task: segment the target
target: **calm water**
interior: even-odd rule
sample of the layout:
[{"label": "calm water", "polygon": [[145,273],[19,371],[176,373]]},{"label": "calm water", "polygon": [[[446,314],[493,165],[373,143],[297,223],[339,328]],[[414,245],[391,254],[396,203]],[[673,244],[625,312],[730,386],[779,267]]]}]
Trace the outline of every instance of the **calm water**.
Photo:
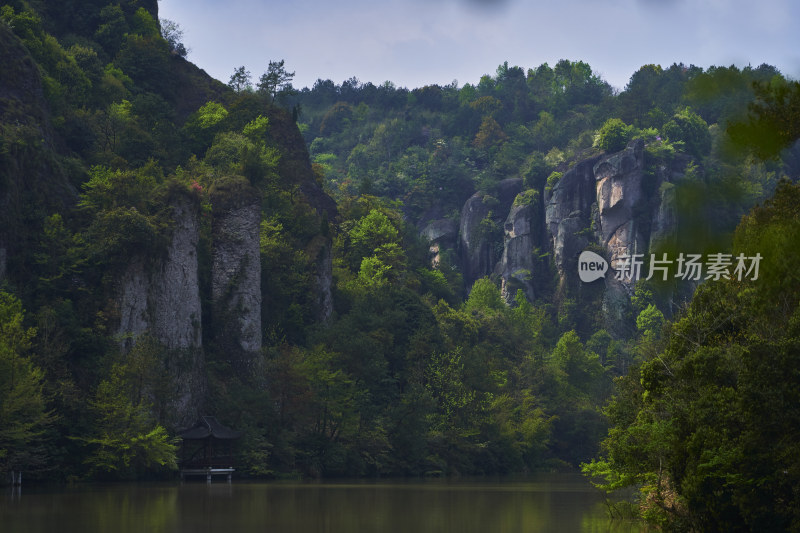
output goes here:
[{"label": "calm water", "polygon": [[0,497],[0,529],[4,532],[112,532],[206,532],[223,533],[246,532],[329,533],[375,532],[397,533],[458,532],[639,532],[636,523],[607,520],[602,496],[578,475],[557,474],[529,478],[524,481],[440,481],[328,483],[276,483],[215,482],[210,485],[204,483],[87,485],[73,488],[41,489],[29,486],[17,493],[5,486]]}]

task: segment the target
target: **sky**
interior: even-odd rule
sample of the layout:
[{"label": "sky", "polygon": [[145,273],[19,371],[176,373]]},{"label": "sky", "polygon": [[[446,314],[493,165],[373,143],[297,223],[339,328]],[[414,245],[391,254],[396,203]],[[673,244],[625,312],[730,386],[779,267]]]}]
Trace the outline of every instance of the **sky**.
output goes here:
[{"label": "sky", "polygon": [[411,89],[432,84],[477,84],[482,75],[493,74],[503,61],[526,70],[547,62],[552,66],[561,59],[586,61],[599,76],[622,91],[632,74],[645,64],[659,64],[665,68],[677,62],[700,67],[771,64],[791,79],[800,79],[800,0],[327,0],[159,0],[159,17],[177,22],[184,33],[183,41],[189,50],[188,59],[226,84],[235,68],[243,64],[256,82],[271,61],[284,60],[287,71],[295,71],[294,88],[311,87],[317,79],[331,79],[337,84],[352,77],[378,85],[386,81]]}]

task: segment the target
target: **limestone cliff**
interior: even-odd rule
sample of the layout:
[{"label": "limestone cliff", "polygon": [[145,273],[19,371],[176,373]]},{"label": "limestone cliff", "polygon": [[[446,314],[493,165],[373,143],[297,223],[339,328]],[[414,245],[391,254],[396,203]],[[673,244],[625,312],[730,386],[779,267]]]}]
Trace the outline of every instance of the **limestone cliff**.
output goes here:
[{"label": "limestone cliff", "polygon": [[[647,242],[641,227],[644,221],[636,219],[635,210],[643,203],[642,188],[642,179],[644,167],[643,153],[645,144],[640,140],[631,142],[623,151],[604,158],[594,166],[594,176],[596,183],[596,199],[599,217],[599,233],[601,242],[608,252],[611,266],[618,267],[622,257],[630,257],[634,254],[643,253],[647,247]],[[622,283],[628,291],[632,291],[635,280],[623,277]],[[649,212],[646,217],[649,222],[650,216]]]},{"label": "limestone cliff", "polygon": [[441,263],[441,252],[446,249],[454,249],[458,239],[459,229],[459,225],[456,221],[448,219],[438,219],[428,222],[420,232],[420,236],[428,243],[432,267],[435,268]]},{"label": "limestone cliff", "polygon": [[540,244],[538,237],[540,224],[537,216],[538,212],[538,203],[523,203],[513,206],[504,224],[504,244],[503,255],[498,267],[501,279],[501,292],[505,300],[511,304],[518,289],[522,289],[529,302],[534,301],[534,289],[533,280],[536,270],[536,258],[534,254]]},{"label": "limestone cliff", "polygon": [[489,207],[480,193],[476,193],[468,199],[461,213],[461,218],[459,226],[461,265],[464,278],[468,284],[492,271],[492,253],[488,235],[484,229],[489,211]]},{"label": "limestone cliff", "polygon": [[[561,179],[542,190],[530,189],[512,202],[507,198],[510,192],[518,193],[522,184],[504,180],[496,197],[477,193],[467,200],[461,213],[458,248],[465,281],[468,286],[478,278],[493,272],[501,287],[503,296],[510,305],[518,289],[522,289],[529,300],[543,297],[538,291],[579,299],[592,298],[601,309],[606,329],[624,337],[624,325],[635,283],[632,279],[615,280],[615,267],[627,256],[649,253],[656,245],[673,243],[677,225],[674,181],[680,179],[680,172],[663,165],[647,164],[644,141],[634,140],[621,152],[594,155],[564,167]],[[577,258],[587,247],[602,254],[612,266],[604,280],[585,286],[577,277]],[[420,234],[431,244],[432,252],[449,246],[449,227],[440,219],[427,224]],[[494,225],[501,223],[503,232],[492,232]],[[501,244],[503,253],[495,255],[495,251]],[[549,253],[553,261],[548,265],[546,258]],[[555,272],[558,286],[552,287]]]},{"label": "limestone cliff", "polygon": [[173,200],[171,237],[164,257],[135,257],[121,277],[118,285],[119,321],[118,334],[123,350],[129,351],[144,334],[151,335],[165,350],[165,364],[174,392],[171,396],[170,413],[176,426],[188,423],[199,414],[197,410],[205,394],[204,365],[201,324],[202,314],[198,275],[197,249],[199,234],[197,206],[190,199],[178,197]]},{"label": "limestone cliff", "polygon": [[468,286],[477,279],[492,273],[499,257],[495,244],[502,234],[502,225],[515,198],[522,191],[522,179],[506,179],[499,183],[494,196],[478,192],[468,199],[462,210],[459,226],[459,249],[464,279]]},{"label": "limestone cliff", "polygon": [[576,235],[576,233],[589,227],[591,222],[592,206],[596,199],[593,169],[599,156],[579,162],[563,174],[561,178],[550,191],[544,190],[545,222],[552,244],[555,264],[562,278],[577,258],[576,252],[588,242],[585,235]]},{"label": "limestone cliff", "polygon": [[216,196],[212,193],[212,203],[214,210],[212,225],[212,303],[216,342],[226,353],[236,370],[246,375],[252,373],[257,355],[260,351],[262,339],[261,320],[261,272],[259,238],[259,229],[261,217],[260,201],[256,190],[245,191],[232,203],[221,201],[222,191],[218,190]]}]

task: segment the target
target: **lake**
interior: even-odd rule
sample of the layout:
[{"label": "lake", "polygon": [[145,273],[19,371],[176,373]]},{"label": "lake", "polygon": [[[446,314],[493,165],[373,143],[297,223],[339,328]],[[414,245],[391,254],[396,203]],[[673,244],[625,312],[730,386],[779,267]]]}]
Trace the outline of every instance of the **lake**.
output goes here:
[{"label": "lake", "polygon": [[489,481],[485,480],[364,481],[311,483],[216,481],[209,485],[203,482],[144,484],[90,484],[58,488],[23,486],[19,492],[5,486],[0,501],[0,529],[5,532],[114,532],[193,532],[233,533],[238,532],[342,533],[363,532],[411,533],[442,532],[636,532],[644,530],[635,522],[608,519],[601,494],[577,474],[547,474],[516,480]]}]

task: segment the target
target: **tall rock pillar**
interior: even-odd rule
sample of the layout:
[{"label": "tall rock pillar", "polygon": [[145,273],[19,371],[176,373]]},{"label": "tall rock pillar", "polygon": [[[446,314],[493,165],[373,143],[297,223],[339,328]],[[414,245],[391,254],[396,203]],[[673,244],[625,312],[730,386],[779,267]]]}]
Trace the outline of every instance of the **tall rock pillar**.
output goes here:
[{"label": "tall rock pillar", "polygon": [[250,376],[255,372],[262,341],[261,306],[261,272],[259,232],[261,216],[260,192],[248,184],[236,181],[225,187],[216,187],[211,196],[213,209],[212,230],[213,249],[212,254],[212,309],[215,328],[213,335],[216,347],[221,351],[224,358],[230,361],[235,371],[244,377]]}]

